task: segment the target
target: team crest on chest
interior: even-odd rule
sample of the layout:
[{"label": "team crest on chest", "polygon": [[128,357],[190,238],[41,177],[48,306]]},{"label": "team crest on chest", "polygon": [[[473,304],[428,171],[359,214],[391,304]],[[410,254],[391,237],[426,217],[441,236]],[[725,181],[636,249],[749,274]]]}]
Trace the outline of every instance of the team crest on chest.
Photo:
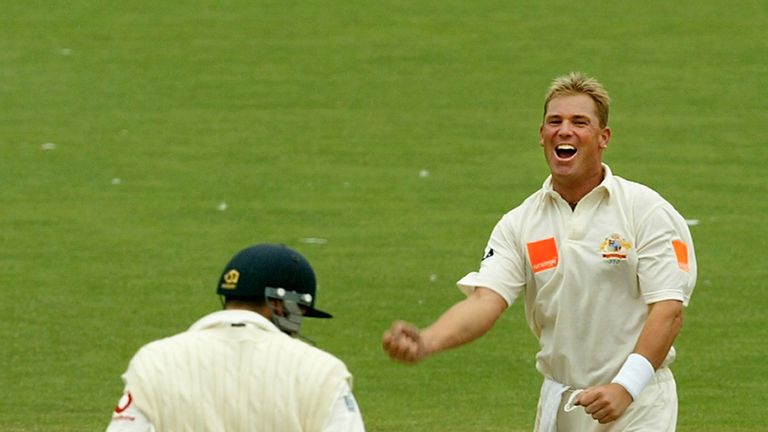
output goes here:
[{"label": "team crest on chest", "polygon": [[603,260],[610,264],[617,264],[627,259],[627,251],[633,246],[625,240],[617,233],[613,233],[604,240],[600,246],[600,250],[602,255]]}]

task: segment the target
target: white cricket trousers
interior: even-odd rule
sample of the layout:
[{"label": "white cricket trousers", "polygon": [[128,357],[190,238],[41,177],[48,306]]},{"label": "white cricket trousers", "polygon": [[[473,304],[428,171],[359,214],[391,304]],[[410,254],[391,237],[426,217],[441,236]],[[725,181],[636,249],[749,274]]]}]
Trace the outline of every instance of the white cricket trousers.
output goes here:
[{"label": "white cricket trousers", "polygon": [[557,416],[557,432],[672,432],[676,430],[678,407],[676,384],[671,370],[665,367],[658,370],[642,392],[638,400],[633,402],[619,419],[608,424],[602,425],[585,412],[582,406],[566,413],[563,409],[573,390],[568,390],[563,394]]}]

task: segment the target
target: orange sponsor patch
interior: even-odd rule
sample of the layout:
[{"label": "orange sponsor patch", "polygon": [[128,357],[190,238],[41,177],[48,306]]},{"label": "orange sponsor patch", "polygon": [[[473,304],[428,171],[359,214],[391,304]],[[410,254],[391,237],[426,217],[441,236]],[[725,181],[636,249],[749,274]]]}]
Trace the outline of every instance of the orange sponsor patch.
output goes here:
[{"label": "orange sponsor patch", "polygon": [[686,243],[680,240],[673,240],[672,243],[678,264],[681,270],[687,272],[689,271],[689,266],[688,249]]},{"label": "orange sponsor patch", "polygon": [[554,238],[549,238],[543,240],[527,243],[527,249],[531,265],[534,273],[557,267],[559,260],[557,247]]}]

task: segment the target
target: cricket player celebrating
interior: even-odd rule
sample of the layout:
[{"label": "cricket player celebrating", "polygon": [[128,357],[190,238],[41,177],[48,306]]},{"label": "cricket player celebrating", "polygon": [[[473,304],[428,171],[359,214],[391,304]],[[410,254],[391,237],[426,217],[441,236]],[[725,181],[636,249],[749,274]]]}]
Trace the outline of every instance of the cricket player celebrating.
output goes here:
[{"label": "cricket player celebrating", "polygon": [[134,356],[123,376],[125,391],[115,410],[107,431],[162,431],[365,432],[361,415],[351,391],[352,377],[344,364],[337,358],[293,337],[298,336],[302,317],[331,318],[329,314],[315,308],[316,282],[314,271],[304,257],[297,252],[282,245],[262,244],[244,249],[234,256],[220,276],[217,293],[223,297],[224,309],[201,318],[185,332],[147,344]]},{"label": "cricket player celebrating", "polygon": [[677,391],[669,365],[676,359],[673,343],[681,328],[683,309],[688,303],[695,284],[697,269],[692,239],[684,219],[670,204],[650,188],[614,175],[602,159],[612,134],[608,126],[609,96],[598,81],[576,72],[555,79],[546,96],[539,140],[551,173],[539,190],[501,218],[492,232],[478,271],[468,274],[457,283],[467,297],[450,308],[430,326],[422,330],[403,322],[395,322],[382,338],[383,349],[394,359],[410,364],[431,355],[469,342],[487,333],[501,314],[522,294],[527,321],[541,348],[536,357],[536,367],[544,377],[536,418],[535,431],[599,432],[628,430],[654,432],[675,431],[677,416]]}]

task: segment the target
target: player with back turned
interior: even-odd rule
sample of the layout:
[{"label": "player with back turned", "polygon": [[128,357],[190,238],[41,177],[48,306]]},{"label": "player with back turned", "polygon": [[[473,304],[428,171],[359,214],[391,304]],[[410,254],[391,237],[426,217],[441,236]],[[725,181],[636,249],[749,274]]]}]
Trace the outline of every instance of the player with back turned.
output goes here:
[{"label": "player with back turned", "polygon": [[364,432],[361,415],[351,391],[352,378],[344,363],[335,357],[293,337],[298,336],[303,317],[330,318],[331,314],[315,309],[316,291],[315,274],[308,261],[296,251],[281,245],[261,244],[244,249],[235,255],[221,273],[216,292],[223,297],[224,310],[211,313],[200,319],[185,332],[147,344],[136,353],[123,376],[125,391],[114,412],[107,431],[149,431]]},{"label": "player with back turned", "polygon": [[544,377],[536,416],[535,431],[599,432],[628,430],[654,432],[675,431],[677,416],[677,387],[669,366],[676,359],[673,343],[682,326],[683,311],[693,291],[697,269],[692,239],[684,219],[668,202],[650,188],[614,175],[602,158],[612,136],[608,126],[609,96],[599,82],[579,72],[556,78],[546,95],[540,140],[550,172],[542,188],[501,218],[492,232],[478,271],[469,273],[457,283],[467,297],[450,308],[431,325],[423,329],[397,320],[383,336],[382,347],[395,360],[414,364],[431,355],[469,342],[485,334],[502,314],[520,295],[524,299],[527,322],[540,343],[535,366]]}]

